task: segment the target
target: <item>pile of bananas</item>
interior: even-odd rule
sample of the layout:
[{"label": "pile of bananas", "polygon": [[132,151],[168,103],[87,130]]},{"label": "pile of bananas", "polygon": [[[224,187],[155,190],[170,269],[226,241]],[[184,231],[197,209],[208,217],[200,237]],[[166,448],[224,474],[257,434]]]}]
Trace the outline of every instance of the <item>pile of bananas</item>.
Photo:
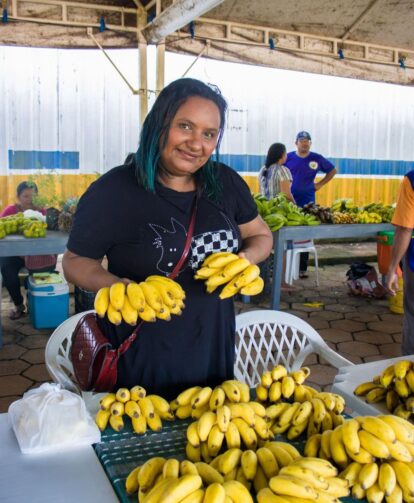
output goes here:
[{"label": "pile of bananas", "polygon": [[0,239],[5,238],[8,234],[19,233],[28,238],[38,238],[46,236],[46,232],[47,224],[39,220],[32,218],[25,218],[22,212],[21,212],[5,217],[0,218]]},{"label": "pile of bananas", "polygon": [[382,221],[382,217],[378,213],[365,211],[366,210],[360,210],[355,215],[355,222],[358,223],[381,223]]},{"label": "pile of bananas", "polygon": [[258,266],[250,263],[246,258],[241,258],[236,254],[229,252],[220,252],[209,255],[204,261],[200,269],[198,269],[194,277],[196,279],[204,280],[208,293],[212,293],[220,286],[225,285],[219,295],[220,299],[230,298],[240,292],[241,294],[250,296],[259,294],[264,289],[264,282],[260,275],[260,270]]},{"label": "pile of bananas", "polygon": [[225,502],[227,498],[234,502],[253,503],[253,499],[249,491],[243,483],[229,477],[225,478],[214,468],[205,463],[193,463],[187,460],[180,461],[174,458],[153,457],[131,471],[126,480],[125,486],[127,493],[131,495],[138,492],[138,501],[142,503],[173,503],[184,502],[202,503]]},{"label": "pile of bananas", "polygon": [[343,423],[344,419],[341,414],[345,407],[345,401],[340,395],[327,392],[320,392],[304,383],[310,373],[308,366],[289,373],[284,365],[277,365],[270,371],[263,372],[260,383],[256,388],[256,394],[258,401],[267,404],[266,415],[269,428],[274,435],[285,434],[289,440],[295,439],[306,432],[307,437],[326,430],[330,430]]},{"label": "pile of bananas", "polygon": [[328,207],[323,207],[313,202],[309,202],[311,203],[305,204],[301,209],[307,214],[313,215],[315,217],[322,223],[333,224],[333,217],[331,209]]},{"label": "pile of bananas", "polygon": [[355,388],[354,394],[358,396],[364,396],[368,403],[376,403],[384,400],[388,410],[394,414],[405,419],[410,419],[414,413],[414,363],[410,360],[401,360],[384,369],[382,373],[378,376],[374,377],[372,381],[362,383]]},{"label": "pile of bananas", "polygon": [[274,232],[278,230],[285,225],[318,225],[322,222],[315,216],[304,212],[297,206],[288,200],[284,193],[280,193],[274,198],[267,201],[266,197],[260,194],[254,194],[254,198],[260,215],[268,225],[271,231]]},{"label": "pile of bananas", "polygon": [[137,324],[139,318],[147,322],[154,322],[157,318],[167,321],[171,320],[171,314],[180,315],[184,306],[185,293],[181,286],[176,282],[167,277],[154,275],[149,277],[144,281],[140,283],[130,283],[126,285],[120,282],[115,283],[110,287],[101,288],[96,295],[94,303],[94,307],[96,312],[99,317],[103,317],[106,315],[111,323],[118,325],[123,321],[133,326]]},{"label": "pile of bananas", "polygon": [[333,223],[336,224],[351,224],[355,223],[355,221],[354,214],[352,213],[336,211],[332,213]]},{"label": "pile of bananas", "polygon": [[395,209],[395,205],[385,205],[381,203],[371,203],[363,207],[363,210],[370,212],[373,212],[381,216],[382,222],[387,223],[391,222]]},{"label": "pile of bananas", "polygon": [[146,395],[146,390],[142,387],[137,385],[130,389],[126,388],[119,388],[116,393],[110,393],[104,396],[100,402],[100,410],[96,413],[95,421],[101,431],[105,430],[108,424],[116,431],[121,431],[124,427],[124,417],[129,415],[134,433],[145,434],[148,426],[153,431],[160,431],[162,428],[162,419],[167,420],[174,420],[174,415],[169,404],[165,399],[157,395]]},{"label": "pile of bananas", "polygon": [[291,464],[280,469],[277,475],[271,477],[269,481],[269,487],[262,488],[257,494],[257,499],[258,503],[279,503],[290,502],[294,503],[312,500],[327,503],[339,502],[338,498],[349,496],[349,485],[347,480],[337,476],[337,469],[326,459],[300,457]]},{"label": "pile of bananas", "polygon": [[414,494],[414,426],[404,419],[391,415],[383,416],[361,416],[347,420],[333,431],[311,437],[306,443],[304,451],[306,456],[318,456],[330,460],[343,470],[338,476],[348,481],[353,497],[360,499],[366,498],[370,502],[380,503],[385,497],[387,502],[412,501]]}]

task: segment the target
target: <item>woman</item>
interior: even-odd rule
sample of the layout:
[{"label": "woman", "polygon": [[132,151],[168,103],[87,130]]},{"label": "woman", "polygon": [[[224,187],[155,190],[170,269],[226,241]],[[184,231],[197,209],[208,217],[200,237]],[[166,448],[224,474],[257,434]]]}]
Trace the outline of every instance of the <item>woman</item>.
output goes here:
[{"label": "woman", "polygon": [[[170,399],[183,389],[196,384],[213,386],[233,376],[235,319],[232,299],[221,301],[217,293],[207,294],[203,283],[192,278],[207,255],[225,250],[239,253],[254,263],[262,262],[269,254],[272,247],[272,234],[259,216],[247,185],[232,169],[211,159],[214,150],[218,153],[225,122],[226,102],[217,89],[187,77],[171,83],[161,92],[143,125],[139,148],[132,162],[113,169],[92,184],[79,202],[63,263],[66,279],[83,288],[94,291],[119,281],[140,281],[153,274],[166,275],[171,272],[181,256],[194,200],[199,196],[195,228],[189,258],[176,279],[186,291],[186,306],[181,317],[173,316],[169,322],[159,320],[142,326],[134,343],[119,361],[117,386],[143,385],[153,392]],[[113,326],[106,319],[100,320],[101,328],[116,348],[131,332],[131,327],[124,324]],[[108,271],[100,265],[105,254],[108,260]]]},{"label": "woman", "polygon": [[[25,265],[24,257],[15,256],[11,257],[0,257],[1,274],[3,278],[3,283],[7,290],[14,304],[14,306],[9,313],[9,319],[16,320],[24,315],[25,311],[24,299],[21,293],[20,286],[19,272]],[[38,194],[38,189],[35,183],[24,181],[17,186],[16,194],[17,198],[16,204],[8,205],[0,214],[0,218],[12,215],[30,209],[40,211],[45,214],[44,209],[40,209],[33,204],[33,197]]]},{"label": "woman", "polygon": [[284,164],[287,158],[287,153],[285,145],[281,143],[274,143],[269,148],[265,164],[259,172],[259,182],[260,192],[268,199],[272,199],[280,193],[284,193],[289,201],[296,203],[291,193],[292,177],[289,169],[284,166]]}]

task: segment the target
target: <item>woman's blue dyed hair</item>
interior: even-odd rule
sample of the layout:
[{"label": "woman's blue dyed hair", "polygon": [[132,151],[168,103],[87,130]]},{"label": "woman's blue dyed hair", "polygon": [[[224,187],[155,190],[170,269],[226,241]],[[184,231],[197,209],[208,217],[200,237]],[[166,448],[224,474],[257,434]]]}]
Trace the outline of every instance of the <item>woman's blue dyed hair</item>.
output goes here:
[{"label": "woman's blue dyed hair", "polygon": [[[145,120],[141,131],[139,148],[135,155],[135,171],[137,180],[140,186],[151,192],[155,192],[155,184],[157,176],[158,165],[162,151],[166,144],[171,123],[179,108],[191,97],[199,97],[210,100],[216,104],[220,113],[220,127],[216,149],[216,161],[219,162],[219,149],[225,125],[225,117],[227,109],[227,103],[216,86],[205,84],[199,80],[188,78],[183,78],[172,82],[162,90]],[[219,181],[215,172],[216,168],[211,159],[195,173],[198,187],[207,197],[213,200],[217,200],[221,189]]]}]

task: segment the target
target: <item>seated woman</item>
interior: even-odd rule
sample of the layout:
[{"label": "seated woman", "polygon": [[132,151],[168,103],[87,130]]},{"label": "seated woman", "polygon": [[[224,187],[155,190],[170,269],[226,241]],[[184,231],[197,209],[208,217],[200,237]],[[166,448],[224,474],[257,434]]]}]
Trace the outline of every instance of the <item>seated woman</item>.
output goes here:
[{"label": "seated woman", "polygon": [[284,164],[287,158],[287,151],[285,145],[281,143],[275,143],[270,146],[268,151],[265,164],[258,173],[260,192],[268,199],[272,199],[282,192],[286,195],[289,201],[296,203],[291,192],[292,178],[290,170],[284,166]]},{"label": "seated woman", "polygon": [[[11,257],[0,257],[0,262],[1,272],[3,280],[3,284],[8,291],[14,305],[9,314],[9,318],[13,320],[19,319],[25,312],[24,300],[20,290],[19,270],[25,266],[25,262],[24,257],[13,256]],[[39,211],[45,215],[45,210],[37,207],[33,204],[33,198],[39,192],[35,183],[24,181],[19,184],[16,191],[17,199],[16,204],[9,205],[0,213],[0,217],[9,216],[30,209]]]},{"label": "seated woman", "polygon": [[[261,169],[258,176],[259,180],[260,193],[268,199],[272,199],[280,193],[284,193],[289,201],[296,203],[291,192],[292,178],[290,170],[284,166],[287,156],[287,151],[285,145],[281,143],[274,143],[269,147],[266,159],[265,164]],[[282,280],[281,290],[288,292],[296,289]],[[285,278],[285,259],[284,257],[283,270],[283,278]]]}]

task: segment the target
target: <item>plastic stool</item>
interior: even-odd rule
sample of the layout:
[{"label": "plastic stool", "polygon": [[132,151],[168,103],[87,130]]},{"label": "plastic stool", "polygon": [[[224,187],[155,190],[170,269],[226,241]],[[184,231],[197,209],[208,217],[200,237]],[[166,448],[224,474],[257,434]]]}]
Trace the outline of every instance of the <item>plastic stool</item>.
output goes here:
[{"label": "plastic stool", "polygon": [[300,253],[313,253],[314,257],[316,280],[316,285],[319,286],[319,282],[318,261],[316,248],[314,245],[313,240],[309,240],[309,241],[302,243],[293,244],[293,249],[288,249],[286,252],[286,264],[285,283],[292,285],[293,281],[299,278],[299,269]]}]

